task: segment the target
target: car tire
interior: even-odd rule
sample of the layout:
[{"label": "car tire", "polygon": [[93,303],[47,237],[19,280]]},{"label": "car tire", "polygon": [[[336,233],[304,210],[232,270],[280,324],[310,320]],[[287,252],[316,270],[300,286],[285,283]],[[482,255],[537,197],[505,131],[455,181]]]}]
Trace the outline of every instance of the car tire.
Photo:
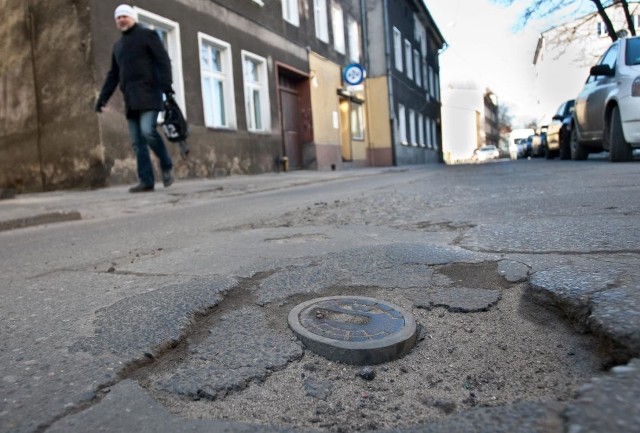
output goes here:
[{"label": "car tire", "polygon": [[582,146],[578,140],[577,135],[576,128],[573,126],[571,134],[570,146],[571,160],[587,160],[589,152]]},{"label": "car tire", "polygon": [[609,134],[609,159],[613,162],[626,162],[632,160],[633,152],[631,146],[626,141],[623,134],[621,121],[618,107],[614,107],[611,114],[611,118]]},{"label": "car tire", "polygon": [[554,152],[550,151],[548,147],[549,146],[545,146],[544,151],[544,155],[547,160],[554,159],[555,155]]},{"label": "car tire", "polygon": [[562,132],[564,133],[559,134],[559,156],[561,160],[567,160],[571,159],[571,137],[567,131]]}]

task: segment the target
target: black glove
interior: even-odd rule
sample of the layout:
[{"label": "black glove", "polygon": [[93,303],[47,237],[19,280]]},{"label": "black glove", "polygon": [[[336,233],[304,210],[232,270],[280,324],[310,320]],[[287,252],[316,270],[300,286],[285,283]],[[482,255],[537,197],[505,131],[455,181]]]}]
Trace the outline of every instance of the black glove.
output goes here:
[{"label": "black glove", "polygon": [[97,100],[95,107],[95,111],[99,113],[103,112],[102,111],[102,108],[106,105],[102,100]]}]

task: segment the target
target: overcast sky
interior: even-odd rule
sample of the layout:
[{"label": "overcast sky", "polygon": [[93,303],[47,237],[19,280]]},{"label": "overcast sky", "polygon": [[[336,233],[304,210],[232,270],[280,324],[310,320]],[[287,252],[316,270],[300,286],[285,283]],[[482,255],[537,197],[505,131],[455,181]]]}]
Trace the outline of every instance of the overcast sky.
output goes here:
[{"label": "overcast sky", "polygon": [[535,23],[518,32],[512,31],[522,11],[522,5],[507,8],[496,5],[489,0],[424,0],[427,6],[448,44],[448,48],[440,55],[441,75],[441,86],[446,86],[452,82],[465,81],[474,81],[480,89],[489,88],[497,95],[500,103],[509,106],[511,114],[517,117],[514,123],[528,119],[535,119],[544,113],[538,113],[533,92],[533,58],[540,29]]}]

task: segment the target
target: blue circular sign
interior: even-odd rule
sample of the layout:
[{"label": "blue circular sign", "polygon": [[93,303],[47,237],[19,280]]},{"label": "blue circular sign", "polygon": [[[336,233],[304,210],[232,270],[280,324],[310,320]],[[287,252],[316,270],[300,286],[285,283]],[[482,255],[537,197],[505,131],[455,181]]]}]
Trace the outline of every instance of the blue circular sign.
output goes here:
[{"label": "blue circular sign", "polygon": [[356,85],[361,84],[364,80],[365,76],[365,72],[363,67],[359,64],[349,64],[344,70],[343,74],[343,78],[346,83],[350,85]]}]

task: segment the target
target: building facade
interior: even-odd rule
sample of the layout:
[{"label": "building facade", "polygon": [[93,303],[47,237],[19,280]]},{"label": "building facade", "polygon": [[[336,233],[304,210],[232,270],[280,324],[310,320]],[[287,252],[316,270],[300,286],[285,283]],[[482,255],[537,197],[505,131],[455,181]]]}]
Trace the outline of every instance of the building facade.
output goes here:
[{"label": "building facade", "polygon": [[[445,43],[422,1],[302,0],[139,0],[135,4],[140,24],[156,30],[171,57],[176,98],[191,127],[189,159],[181,159],[176,145],[169,143],[178,178],[260,173],[288,169],[330,170],[351,167],[397,165],[437,161],[440,137],[438,50]],[[100,116],[92,110],[95,99],[109,68],[113,43],[119,38],[112,15],[120,0],[63,0],[53,3],[42,0],[0,0],[7,22],[1,29],[4,80],[0,83],[0,123],[0,187],[24,191],[98,187],[136,181],[136,167],[123,113],[123,100],[118,90]],[[344,81],[347,65],[362,65],[367,79],[354,85]],[[403,51],[393,52],[393,30],[401,31]],[[402,71],[390,68],[401,54]],[[376,33],[377,25],[384,25],[384,37]]]}]

